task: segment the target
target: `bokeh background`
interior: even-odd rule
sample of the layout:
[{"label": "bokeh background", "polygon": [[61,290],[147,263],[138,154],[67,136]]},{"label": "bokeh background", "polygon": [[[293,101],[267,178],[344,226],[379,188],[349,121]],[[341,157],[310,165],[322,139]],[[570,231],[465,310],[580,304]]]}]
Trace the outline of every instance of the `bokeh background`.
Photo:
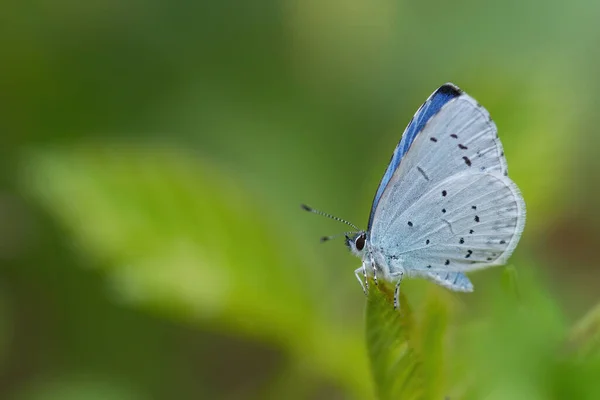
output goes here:
[{"label": "bokeh background", "polygon": [[[345,231],[345,226],[300,211],[302,201],[366,227],[371,200],[392,152],[411,116],[433,90],[450,80],[484,104],[498,125],[513,179],[520,185],[528,206],[528,221],[521,243],[511,260],[517,271],[531,271],[565,324],[579,320],[599,299],[600,188],[600,112],[600,2],[588,0],[479,2],[372,0],[75,1],[7,1],[0,8],[0,399],[368,399],[374,396],[364,338],[364,297],[352,273],[360,262],[348,254],[341,241],[320,245],[319,236]],[[501,275],[501,268],[474,274],[475,294],[455,296],[464,306],[482,300]],[[407,292],[427,290],[427,285],[407,281]]]}]

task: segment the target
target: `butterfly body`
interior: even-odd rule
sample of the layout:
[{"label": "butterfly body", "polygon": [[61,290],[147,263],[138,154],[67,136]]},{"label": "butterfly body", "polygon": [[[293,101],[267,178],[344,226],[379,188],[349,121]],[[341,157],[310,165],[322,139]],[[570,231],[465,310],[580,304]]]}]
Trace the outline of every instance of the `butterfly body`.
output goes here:
[{"label": "butterfly body", "polygon": [[346,243],[351,252],[362,259],[362,265],[354,272],[366,292],[368,274],[396,283],[395,307],[400,283],[404,277],[417,277],[427,279],[454,291],[470,292],[474,287],[464,273],[505,263],[517,244],[525,225],[525,203],[515,183],[508,178],[507,164],[495,125],[486,110],[473,99],[452,84],[445,84],[432,94],[413,117],[395,150],[374,198],[367,229],[346,237]]}]

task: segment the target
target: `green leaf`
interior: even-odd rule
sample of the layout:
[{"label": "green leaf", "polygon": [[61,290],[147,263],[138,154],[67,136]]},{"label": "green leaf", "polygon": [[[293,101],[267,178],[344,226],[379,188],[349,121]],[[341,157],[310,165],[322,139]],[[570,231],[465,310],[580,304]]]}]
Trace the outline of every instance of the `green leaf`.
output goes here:
[{"label": "green leaf", "polygon": [[406,400],[423,398],[423,371],[417,351],[410,339],[415,324],[411,310],[404,294],[400,294],[400,311],[393,310],[393,289],[385,282],[380,282],[378,288],[371,283],[366,312],[366,334],[367,346],[371,363],[372,373],[378,396],[382,400],[401,399]]},{"label": "green leaf", "polygon": [[[115,290],[124,300],[152,304],[158,307],[166,306],[170,312],[188,312],[207,317],[226,315],[230,322],[248,331],[263,331],[270,314],[284,319],[288,312],[306,314],[309,310],[308,297],[300,290],[294,270],[299,267],[292,256],[290,268],[280,268],[281,254],[273,254],[265,244],[281,242],[266,224],[259,223],[262,216],[256,201],[231,179],[206,162],[175,149],[85,146],[68,150],[39,153],[28,159],[28,190],[65,226],[67,233],[71,234],[76,248],[108,270]],[[254,318],[238,318],[249,312]]]},{"label": "green leaf", "polygon": [[267,341],[285,350],[296,362],[310,366],[311,373],[326,377],[362,398],[367,398],[372,391],[369,380],[364,379],[368,369],[360,331],[343,326],[328,315],[328,305],[311,293],[317,287],[321,296],[326,290],[319,268],[307,266],[310,262],[284,228],[277,225],[258,197],[234,177],[223,172],[214,164],[188,151],[163,145],[131,146],[120,144],[88,144],[59,149],[43,149],[23,156],[23,180],[26,190],[64,229],[65,239],[82,258],[83,265],[96,267],[105,273],[113,298],[134,306],[141,306],[176,319]]}]

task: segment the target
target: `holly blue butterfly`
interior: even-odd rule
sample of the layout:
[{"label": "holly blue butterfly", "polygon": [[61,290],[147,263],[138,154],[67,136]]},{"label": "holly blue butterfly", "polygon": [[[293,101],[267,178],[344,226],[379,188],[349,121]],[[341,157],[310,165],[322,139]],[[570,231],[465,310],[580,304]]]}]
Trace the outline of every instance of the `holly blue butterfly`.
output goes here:
[{"label": "holly blue butterfly", "polygon": [[362,259],[362,265],[354,272],[366,294],[368,289],[368,275],[372,273],[375,284],[378,276],[395,284],[394,307],[398,308],[399,285],[405,276],[425,278],[453,291],[472,292],[473,285],[464,273],[504,264],[516,247],[524,228],[526,212],[524,200],[517,186],[508,176],[507,164],[496,127],[489,114],[478,102],[450,82],[436,90],[418,110],[411,120],[393,154],[373,200],[367,230],[361,230],[349,222],[305,206],[306,210],[327,216],[351,225],[357,231],[346,233],[346,244],[351,252]]}]

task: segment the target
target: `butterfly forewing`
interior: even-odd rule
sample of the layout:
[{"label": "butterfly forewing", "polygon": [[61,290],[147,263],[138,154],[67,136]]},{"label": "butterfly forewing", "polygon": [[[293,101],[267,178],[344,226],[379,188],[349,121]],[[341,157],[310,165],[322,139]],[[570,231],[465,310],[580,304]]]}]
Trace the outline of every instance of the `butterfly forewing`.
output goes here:
[{"label": "butterfly forewing", "polygon": [[470,97],[464,94],[447,103],[440,111],[429,120],[411,145],[410,150],[404,157],[387,185],[375,210],[370,235],[372,242],[377,242],[379,237],[388,233],[391,218],[405,210],[439,182],[453,175],[464,171],[481,172],[481,171],[507,173],[506,163],[501,144],[497,136],[497,129],[486,110]]},{"label": "butterfly forewing", "polygon": [[369,218],[368,229],[371,229],[375,211],[383,193],[405,155],[411,147],[413,142],[418,135],[431,118],[438,113],[447,103],[463,94],[461,90],[450,82],[439,87],[421,106],[417,111],[409,123],[404,132],[400,141],[396,147],[375,195],[372,206]]}]

